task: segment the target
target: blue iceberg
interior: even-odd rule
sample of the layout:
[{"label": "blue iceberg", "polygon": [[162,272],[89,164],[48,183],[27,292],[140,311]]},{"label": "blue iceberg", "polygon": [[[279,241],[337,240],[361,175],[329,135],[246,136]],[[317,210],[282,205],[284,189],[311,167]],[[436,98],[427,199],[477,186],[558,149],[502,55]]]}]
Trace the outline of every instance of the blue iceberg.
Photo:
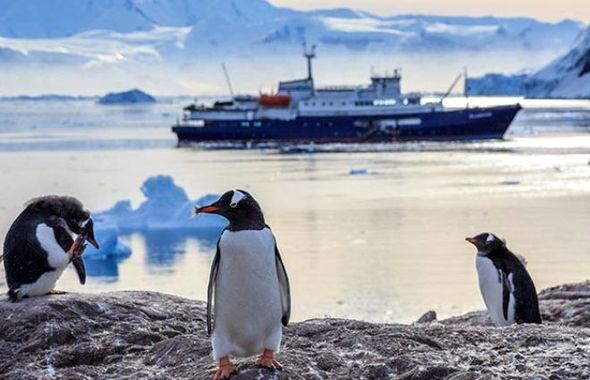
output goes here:
[{"label": "blue iceberg", "polygon": [[[95,225],[95,234],[100,246],[98,250],[89,245],[84,253],[90,267],[97,266],[89,269],[89,276],[93,269],[98,273],[108,272],[115,276],[117,272],[111,267],[116,267],[116,262],[123,260],[131,254],[131,248],[119,240],[119,236],[135,233],[141,233],[146,236],[148,261],[172,260],[174,248],[180,242],[190,236],[199,239],[206,247],[214,247],[220,233],[227,224],[225,219],[216,215],[209,215],[197,218],[193,217],[194,208],[214,202],[220,197],[216,194],[209,194],[194,200],[190,200],[184,189],[176,185],[172,177],[164,175],[156,175],[145,180],[141,187],[141,191],[146,198],[137,208],[133,208],[130,200],[120,200],[107,210],[93,213],[93,218]],[[112,261],[113,265],[105,266],[101,263],[106,260]]]},{"label": "blue iceberg", "polygon": [[221,232],[228,222],[220,216],[212,215],[205,217],[192,218],[195,206],[201,206],[213,202],[220,197],[216,194],[209,194],[195,200],[190,200],[184,189],[176,185],[172,177],[164,175],[157,175],[149,178],[142,183],[141,190],[146,199],[134,210],[130,200],[123,200],[118,202],[110,209],[94,214],[95,223],[99,225],[115,225],[121,233],[126,234],[137,232],[145,232],[159,230],[189,231],[207,229]]}]

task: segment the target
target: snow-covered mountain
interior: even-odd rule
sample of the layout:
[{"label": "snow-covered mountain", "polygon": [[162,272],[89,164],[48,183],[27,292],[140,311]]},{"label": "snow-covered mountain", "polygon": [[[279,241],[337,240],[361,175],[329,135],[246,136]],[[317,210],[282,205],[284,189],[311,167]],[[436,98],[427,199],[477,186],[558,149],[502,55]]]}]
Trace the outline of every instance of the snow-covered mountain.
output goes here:
[{"label": "snow-covered mountain", "polygon": [[[13,93],[23,85],[19,78],[26,76],[33,87],[39,68],[58,70],[55,74],[37,81],[48,92],[79,91],[74,85],[83,79],[96,90],[84,89],[83,93],[98,93],[138,86],[156,93],[191,92],[219,92],[223,87],[223,79],[218,78],[220,61],[228,62],[239,79],[238,89],[254,90],[269,86],[279,78],[300,71],[301,42],[316,43],[321,59],[318,70],[329,82],[340,83],[343,76],[331,70],[334,64],[349,64],[345,78],[350,84],[359,82],[361,69],[364,81],[369,66],[386,67],[393,65],[412,66],[417,70],[408,72],[432,86],[409,89],[440,90],[461,67],[467,65],[472,72],[486,72],[491,67],[509,70],[542,63],[566,51],[583,28],[583,23],[568,20],[553,24],[528,18],[466,17],[407,15],[387,17],[345,8],[313,11],[298,11],[274,6],[262,0],[0,0],[0,65],[3,69],[1,92]],[[111,83],[120,83],[120,87],[108,89],[106,80],[98,79],[98,75],[111,77]]]},{"label": "snow-covered mountain", "polygon": [[563,56],[557,59],[528,78],[525,84],[527,96],[534,97],[557,97],[580,98],[590,98],[590,26],[582,34],[575,45],[573,49]]},{"label": "snow-covered mountain", "polygon": [[476,95],[520,95],[532,98],[590,98],[590,27],[588,27],[579,37],[571,50],[534,73],[526,74],[510,74],[490,73],[480,77],[469,79],[469,86],[471,94]]},{"label": "snow-covered mountain", "polygon": [[[76,54],[76,49],[68,49],[68,42],[82,40],[90,43],[101,38],[120,40],[123,34],[149,33],[155,30],[169,30],[190,28],[183,45],[171,45],[184,49],[183,54],[199,53],[203,51],[228,48],[247,51],[253,47],[270,48],[274,45],[299,44],[305,40],[323,45],[353,49],[377,49],[415,51],[427,50],[514,49],[550,49],[569,45],[582,28],[581,23],[569,20],[551,24],[527,18],[465,17],[453,17],[410,15],[390,17],[381,17],[365,12],[343,9],[302,12],[273,6],[263,0],[0,0],[0,36],[4,37],[1,43],[3,48],[23,51],[23,44],[13,40],[48,39],[61,39],[60,46],[65,44],[67,53]],[[153,35],[153,39],[168,42],[168,35]],[[146,42],[139,38],[139,44]],[[34,45],[30,50],[38,50]],[[56,48],[56,53],[64,54]]]}]

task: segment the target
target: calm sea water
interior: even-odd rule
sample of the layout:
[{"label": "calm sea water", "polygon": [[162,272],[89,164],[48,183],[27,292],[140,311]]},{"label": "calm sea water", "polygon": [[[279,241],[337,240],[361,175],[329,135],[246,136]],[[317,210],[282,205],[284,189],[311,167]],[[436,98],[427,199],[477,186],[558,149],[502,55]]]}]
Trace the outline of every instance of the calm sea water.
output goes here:
[{"label": "calm sea water", "polygon": [[[90,101],[0,101],[0,176],[2,183],[0,210],[0,237],[4,235],[25,201],[40,194],[65,193],[77,196],[92,210],[106,209],[119,199],[131,199],[136,206],[143,200],[139,187],[149,175],[170,174],[192,199],[210,193],[245,187],[258,198],[277,237],[291,278],[295,321],[325,315],[381,321],[410,322],[431,308],[444,317],[484,307],[477,287],[473,249],[463,238],[487,230],[505,237],[513,250],[524,255],[538,288],[589,278],[590,274],[590,101],[527,101],[505,141],[470,143],[416,143],[354,147],[355,153],[333,145],[332,153],[282,154],[274,150],[214,151],[175,148],[175,138],[169,130],[186,98],[149,106],[99,106]],[[74,270],[67,271],[57,285],[62,290],[92,292],[128,289],[156,290],[197,299],[205,299],[208,274],[217,236],[161,232],[120,237],[134,250],[129,257],[118,260],[88,260],[89,279],[84,287],[78,284]],[[0,273],[0,291],[5,291],[4,275]]]}]

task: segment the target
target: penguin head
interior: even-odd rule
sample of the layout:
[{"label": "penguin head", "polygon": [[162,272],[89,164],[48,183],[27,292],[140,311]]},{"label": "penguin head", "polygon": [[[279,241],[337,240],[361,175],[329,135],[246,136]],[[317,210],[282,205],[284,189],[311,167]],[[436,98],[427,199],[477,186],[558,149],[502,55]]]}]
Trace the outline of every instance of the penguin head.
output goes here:
[{"label": "penguin head", "polygon": [[501,239],[492,233],[484,232],[486,233],[481,233],[473,237],[468,237],[464,239],[472,244],[478,249],[478,254],[484,256],[495,250],[500,247],[504,246],[505,242]]},{"label": "penguin head", "polygon": [[90,211],[84,208],[83,204],[76,198],[69,196],[48,195],[32,199],[27,204],[27,208],[33,212],[46,213],[53,217],[57,217],[64,221],[70,231],[78,235],[82,235],[88,242],[98,249],[99,248],[94,235],[93,221],[90,217]]},{"label": "penguin head", "polygon": [[260,206],[251,194],[243,190],[238,189],[225,192],[217,201],[209,205],[195,208],[195,214],[217,214],[227,219],[230,223],[229,230],[244,229],[262,229],[265,225],[264,217]]}]

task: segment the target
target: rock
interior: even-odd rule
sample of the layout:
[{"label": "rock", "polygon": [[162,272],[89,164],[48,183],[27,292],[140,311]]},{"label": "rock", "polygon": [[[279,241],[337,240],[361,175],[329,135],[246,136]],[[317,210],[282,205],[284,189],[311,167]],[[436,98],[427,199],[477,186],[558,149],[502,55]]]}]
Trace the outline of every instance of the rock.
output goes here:
[{"label": "rock", "polygon": [[[411,325],[379,324],[343,319],[316,319],[293,324],[286,328],[279,358],[284,366],[282,371],[259,368],[254,365],[255,357],[236,361],[241,371],[231,379],[251,380],[258,379],[443,379],[450,380],[515,379],[526,378],[545,379],[586,378],[590,377],[590,282],[550,288],[540,293],[542,315],[546,322],[542,325],[519,325],[502,328],[492,327],[486,312],[474,312],[437,322]],[[210,379],[215,368],[206,331],[205,303],[153,292],[116,292],[100,294],[70,294],[27,299],[15,304],[0,300],[0,379],[41,379],[52,378],[75,379],[114,379],[129,378],[156,379]],[[431,320],[435,313],[429,311],[422,320]]]},{"label": "rock", "polygon": [[111,92],[100,98],[99,97],[98,103],[103,105],[122,104],[156,103],[156,99],[152,96],[138,89],[132,89],[132,90],[121,92]]},{"label": "rock", "polygon": [[437,320],[437,315],[435,311],[431,310],[429,310],[420,317],[415,323],[420,324],[431,322]]}]

